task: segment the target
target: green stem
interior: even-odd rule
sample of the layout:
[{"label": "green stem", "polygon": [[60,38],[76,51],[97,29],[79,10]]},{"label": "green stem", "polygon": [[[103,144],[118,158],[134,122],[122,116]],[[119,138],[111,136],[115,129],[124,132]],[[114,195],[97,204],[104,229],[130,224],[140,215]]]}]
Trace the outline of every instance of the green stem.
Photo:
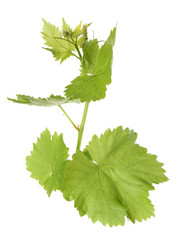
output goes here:
[{"label": "green stem", "polygon": [[78,127],[76,126],[68,115],[63,108],[59,105],[58,105],[63,112],[69,120],[74,127],[75,129],[79,131]]},{"label": "green stem", "polygon": [[89,103],[86,102],[85,105],[83,114],[81,123],[80,128],[78,133],[77,148],[75,149],[80,150],[82,138],[83,133],[86,119],[88,109]]},{"label": "green stem", "polygon": [[[87,102],[86,101],[83,114],[81,124],[79,129],[78,130],[78,137],[76,150],[80,150],[81,146],[81,144],[84,128],[86,119],[88,110],[89,103]],[[77,40],[76,39],[75,46],[77,51],[80,58],[81,63],[83,59],[83,58],[81,53],[77,44]]]},{"label": "green stem", "polygon": [[77,43],[76,41],[75,46],[80,58],[80,60],[82,60],[82,56],[77,44]]},{"label": "green stem", "polygon": [[70,51],[72,55],[76,57],[76,58],[80,60],[80,58],[75,54],[71,51]]}]

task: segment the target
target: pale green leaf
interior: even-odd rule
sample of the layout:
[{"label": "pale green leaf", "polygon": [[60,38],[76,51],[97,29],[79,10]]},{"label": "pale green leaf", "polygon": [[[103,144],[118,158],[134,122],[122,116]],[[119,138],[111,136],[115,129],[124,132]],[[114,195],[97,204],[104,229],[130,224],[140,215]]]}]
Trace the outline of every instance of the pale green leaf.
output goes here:
[{"label": "pale green leaf", "polygon": [[72,31],[71,27],[67,24],[64,18],[62,18],[62,31],[70,31],[71,30]]},{"label": "pale green leaf", "polygon": [[26,160],[27,170],[31,172],[31,177],[39,181],[40,185],[44,187],[44,188],[47,192],[47,193],[49,197],[52,191],[60,190],[63,180],[67,163],[69,161],[66,161],[69,155],[68,154],[68,150],[69,150],[64,143],[62,134],[58,136],[56,131],[52,137],[52,139],[48,129],[46,129],[37,140],[37,142],[34,146],[30,156],[27,156]]},{"label": "pale green leaf", "polygon": [[82,34],[82,20],[76,27],[74,30],[73,35],[74,33],[74,37],[77,37]]},{"label": "pale green leaf", "polygon": [[45,98],[36,98],[26,95],[17,94],[17,99],[13,99],[9,98],[7,99],[16,103],[26,104],[31,105],[39,106],[43,106],[47,107],[61,105],[67,103],[80,103],[80,101],[78,100],[70,99],[57,95],[54,96],[53,94],[49,96],[51,97]]},{"label": "pale green leaf", "polygon": [[62,38],[62,34],[58,27],[55,26],[47,22],[43,19],[44,25],[43,24],[42,34],[43,38],[46,42],[44,43],[50,48],[44,48],[47,50],[51,51],[53,55],[56,60],[61,60],[62,63],[65,59],[66,59],[72,55],[73,55],[72,52],[73,51],[75,50],[75,46],[69,42],[65,39]]},{"label": "pale green leaf", "polygon": [[74,200],[75,207],[77,208],[81,216],[85,214],[94,222],[99,221],[104,225],[109,224],[110,226],[117,225],[124,225],[126,216],[133,222],[145,220],[154,215],[154,208],[148,197],[149,195],[149,190],[154,190],[153,183],[161,183],[167,181],[168,179],[164,174],[165,170],[162,168],[163,164],[157,161],[155,155],[148,154],[146,149],[135,143],[137,134],[127,129],[123,130],[121,126],[112,131],[109,129],[99,138],[95,135],[84,151],[78,151],[73,155],[73,159],[67,166],[66,172],[63,184],[61,189],[66,200]]},{"label": "pale green leaf", "polygon": [[110,33],[109,37],[99,50],[98,47],[98,43],[96,39],[89,41],[84,45],[83,50],[83,57],[81,69],[82,74],[71,82],[71,84],[67,86],[65,92],[67,97],[71,97],[75,99],[78,98],[83,102],[87,102],[99,100],[105,98],[106,86],[111,83],[112,64],[113,54],[113,48],[115,41],[116,31],[115,27]]}]

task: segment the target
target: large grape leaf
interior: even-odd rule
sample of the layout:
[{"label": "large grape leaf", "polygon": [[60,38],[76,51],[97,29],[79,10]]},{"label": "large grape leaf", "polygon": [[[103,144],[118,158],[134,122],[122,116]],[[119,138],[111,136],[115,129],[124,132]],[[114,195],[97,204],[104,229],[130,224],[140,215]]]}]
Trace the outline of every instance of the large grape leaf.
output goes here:
[{"label": "large grape leaf", "polygon": [[72,81],[71,84],[66,87],[65,93],[67,97],[70,97],[75,99],[79,98],[83,102],[87,102],[99,100],[105,98],[106,89],[106,85],[111,84],[111,73],[113,53],[113,48],[115,41],[116,31],[115,27],[111,32],[106,42],[102,45],[100,49],[98,47],[98,43],[96,39],[88,41],[83,48],[83,56],[81,68],[81,75]]},{"label": "large grape leaf", "polygon": [[73,99],[69,99],[58,95],[54,96],[53,94],[49,96],[51,97],[45,98],[36,98],[26,95],[17,94],[17,99],[13,99],[9,98],[7,99],[16,103],[29,104],[27,105],[43,106],[48,107],[52,106],[61,105],[67,103],[80,103],[79,99],[75,100]]},{"label": "large grape leaf", "polygon": [[124,225],[126,215],[132,222],[145,220],[154,215],[154,207],[148,197],[149,195],[148,191],[154,189],[152,184],[154,183],[158,184],[166,181],[169,179],[164,175],[165,170],[162,168],[163,164],[157,161],[155,155],[148,154],[146,149],[135,143],[137,136],[137,134],[132,131],[119,127],[111,131],[109,128],[99,139],[95,134],[92,139],[92,140],[83,152],[78,150],[73,156],[73,160],[67,165],[64,181],[61,189],[66,200],[74,200],[75,207],[77,208],[82,217],[85,213],[94,222],[99,221],[104,225],[109,224],[110,226],[117,225]]},{"label": "large grape leaf", "polygon": [[49,197],[52,191],[60,190],[63,180],[65,172],[65,169],[68,161],[66,161],[69,155],[68,154],[68,150],[69,150],[64,143],[62,134],[58,136],[56,132],[54,134],[51,139],[50,131],[47,128],[43,133],[42,131],[40,138],[38,138],[37,142],[34,146],[30,156],[27,156],[26,160],[27,170],[31,172],[31,177],[39,181],[40,185],[44,187],[44,189],[47,190],[47,193]]},{"label": "large grape leaf", "polygon": [[[65,59],[66,59],[72,55],[73,55],[72,52],[73,51],[75,50],[75,46],[62,37],[62,34],[58,27],[55,26],[51,24],[43,19],[44,25],[43,24],[42,34],[43,38],[46,42],[44,43],[50,48],[44,48],[47,50],[51,51],[53,55],[56,60],[61,60],[62,63]],[[63,21],[63,25],[65,28],[65,21]]]}]

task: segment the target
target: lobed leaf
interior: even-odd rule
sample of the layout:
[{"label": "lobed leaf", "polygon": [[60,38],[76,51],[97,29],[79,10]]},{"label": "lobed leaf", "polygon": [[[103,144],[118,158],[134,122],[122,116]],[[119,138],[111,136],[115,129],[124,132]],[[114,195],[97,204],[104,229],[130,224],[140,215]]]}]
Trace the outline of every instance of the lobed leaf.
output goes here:
[{"label": "lobed leaf", "polygon": [[157,161],[155,155],[148,154],[146,149],[135,143],[137,136],[137,134],[132,131],[119,127],[111,131],[109,128],[99,139],[95,134],[92,139],[92,140],[83,152],[78,150],[73,156],[73,160],[67,165],[64,181],[61,190],[66,200],[74,200],[74,204],[82,217],[85,213],[94,222],[99,221],[104,225],[109,224],[110,226],[117,225],[124,225],[126,215],[132,222],[145,220],[154,215],[154,207],[148,197],[149,195],[149,190],[154,190],[153,183],[159,184],[168,180],[168,178],[164,175],[165,171],[162,167],[164,165]]},{"label": "lobed leaf", "polygon": [[48,129],[46,129],[43,133],[42,131],[40,138],[38,138],[37,142],[34,146],[30,156],[27,156],[26,160],[27,170],[31,172],[31,177],[39,181],[40,185],[44,187],[44,188],[47,192],[48,196],[50,196],[52,191],[60,190],[63,180],[67,163],[69,161],[66,161],[69,155],[68,154],[68,150],[69,150],[64,143],[62,134],[58,136],[59,135],[55,132],[52,138]]}]

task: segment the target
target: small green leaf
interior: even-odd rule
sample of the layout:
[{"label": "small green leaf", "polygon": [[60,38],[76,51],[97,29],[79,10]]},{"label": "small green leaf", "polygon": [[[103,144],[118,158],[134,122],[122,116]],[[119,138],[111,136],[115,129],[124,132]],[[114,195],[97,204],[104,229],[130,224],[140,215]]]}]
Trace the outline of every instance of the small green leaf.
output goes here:
[{"label": "small green leaf", "polygon": [[79,98],[83,102],[87,102],[99,100],[105,98],[106,86],[111,83],[111,73],[113,53],[113,48],[115,41],[116,31],[115,27],[111,32],[108,38],[104,44],[98,50],[98,43],[96,39],[86,42],[83,48],[83,58],[81,68],[81,75],[72,81],[71,84],[66,87],[65,93],[67,97],[70,97],[75,99]]},{"label": "small green leaf", "polygon": [[9,98],[7,99],[16,103],[27,104],[29,105],[42,106],[48,107],[52,106],[61,105],[67,103],[80,103],[79,99],[75,100],[74,99],[70,99],[63,97],[62,97],[58,95],[54,96],[53,94],[49,96],[51,97],[45,98],[35,98],[27,95],[23,95],[19,94],[18,96],[17,94],[17,99],[13,99]]},{"label": "small green leaf", "polygon": [[81,35],[82,33],[82,21],[78,24],[80,25],[75,26],[77,27],[75,28],[73,33],[74,37],[77,37]]},{"label": "small green leaf", "polygon": [[78,150],[73,156],[73,160],[67,165],[64,181],[61,190],[66,200],[74,200],[74,204],[80,213],[81,216],[85,214],[94,222],[99,221],[104,225],[109,224],[110,226],[117,225],[124,225],[126,215],[132,222],[145,220],[154,215],[154,208],[148,197],[149,195],[148,191],[154,189],[152,184],[154,183],[158,184],[166,181],[169,179],[164,175],[165,171],[162,167],[164,165],[158,162],[155,155],[148,154],[146,149],[135,143],[137,134],[127,129],[123,130],[121,126],[111,131],[109,128],[99,139],[95,134],[92,139],[92,140],[83,152]]},{"label": "small green leaf", "polygon": [[42,136],[38,139],[36,144],[34,144],[33,150],[31,153],[31,155],[26,157],[27,170],[31,172],[31,177],[39,181],[40,185],[44,187],[44,188],[47,192],[48,196],[50,196],[52,191],[60,190],[63,180],[67,163],[66,159],[68,158],[68,150],[69,150],[64,143],[62,134],[58,136],[56,132],[54,134],[51,139],[50,131],[47,129],[40,135]]},{"label": "small green leaf", "polygon": [[55,26],[47,22],[43,19],[44,24],[43,27],[42,32],[43,38],[46,42],[44,43],[50,48],[44,48],[47,50],[51,51],[56,61],[57,60],[61,60],[62,63],[65,59],[66,59],[72,55],[73,55],[72,52],[73,51],[75,50],[75,46],[69,42],[65,39],[62,38],[62,34],[58,27]]},{"label": "small green leaf", "polygon": [[63,22],[62,27],[62,31],[72,31],[71,27],[67,24],[64,18],[62,18],[62,24]]}]

